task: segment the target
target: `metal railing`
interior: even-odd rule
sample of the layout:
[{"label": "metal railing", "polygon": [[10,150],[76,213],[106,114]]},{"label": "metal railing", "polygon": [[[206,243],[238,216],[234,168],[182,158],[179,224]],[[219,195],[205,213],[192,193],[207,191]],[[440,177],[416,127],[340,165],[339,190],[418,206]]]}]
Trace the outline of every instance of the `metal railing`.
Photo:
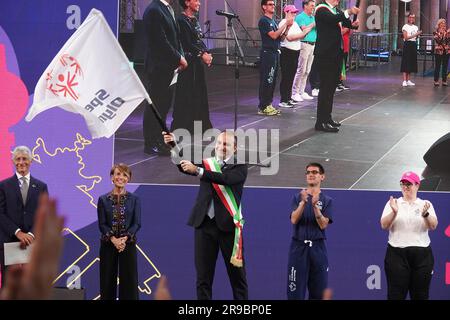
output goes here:
[{"label": "metal railing", "polygon": [[[402,45],[398,50],[394,50],[395,44],[394,42],[401,38],[403,34],[389,33],[362,33],[356,32],[351,35],[349,62],[349,68],[356,70],[361,67],[368,67],[379,66],[384,63],[388,63],[392,60],[392,55],[402,54]],[[418,43],[417,52],[418,63],[421,63],[422,73],[423,76],[427,75],[430,70],[434,67],[434,45],[433,36],[430,34],[426,34],[419,37],[417,43]]]}]

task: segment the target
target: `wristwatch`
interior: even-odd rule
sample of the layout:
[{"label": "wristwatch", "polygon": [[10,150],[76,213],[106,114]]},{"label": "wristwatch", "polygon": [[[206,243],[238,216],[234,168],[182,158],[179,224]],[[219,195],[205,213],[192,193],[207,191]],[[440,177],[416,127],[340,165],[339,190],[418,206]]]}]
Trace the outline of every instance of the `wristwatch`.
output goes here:
[{"label": "wristwatch", "polygon": [[429,216],[429,212],[427,211],[426,213],[422,215],[424,217],[422,218],[427,218]]}]

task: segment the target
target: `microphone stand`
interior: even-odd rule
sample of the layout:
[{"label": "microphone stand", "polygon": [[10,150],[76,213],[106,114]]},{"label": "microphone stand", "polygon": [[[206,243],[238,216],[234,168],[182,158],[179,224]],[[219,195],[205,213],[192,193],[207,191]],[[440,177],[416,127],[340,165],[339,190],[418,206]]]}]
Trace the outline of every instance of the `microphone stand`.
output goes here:
[{"label": "microphone stand", "polygon": [[241,57],[243,62],[244,60],[244,56],[243,51],[239,43],[237,35],[233,24],[232,21],[233,18],[229,17],[227,17],[228,21],[228,26],[232,31],[233,37],[235,41],[234,53],[235,65],[235,81],[234,100],[235,104],[234,109],[234,129],[236,132],[237,126],[237,119],[238,103],[239,81],[240,76],[239,65],[240,59]]}]

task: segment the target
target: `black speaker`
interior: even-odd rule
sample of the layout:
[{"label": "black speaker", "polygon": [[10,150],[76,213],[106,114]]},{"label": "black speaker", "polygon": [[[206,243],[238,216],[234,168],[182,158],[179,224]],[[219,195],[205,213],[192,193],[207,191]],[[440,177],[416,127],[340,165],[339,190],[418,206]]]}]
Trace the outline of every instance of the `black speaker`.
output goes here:
[{"label": "black speaker", "polygon": [[450,132],[436,141],[428,150],[423,157],[424,160],[430,168],[434,171],[450,171]]},{"label": "black speaker", "polygon": [[78,289],[70,289],[66,287],[55,287],[53,288],[52,289],[51,300],[85,300],[86,296],[84,288]]}]

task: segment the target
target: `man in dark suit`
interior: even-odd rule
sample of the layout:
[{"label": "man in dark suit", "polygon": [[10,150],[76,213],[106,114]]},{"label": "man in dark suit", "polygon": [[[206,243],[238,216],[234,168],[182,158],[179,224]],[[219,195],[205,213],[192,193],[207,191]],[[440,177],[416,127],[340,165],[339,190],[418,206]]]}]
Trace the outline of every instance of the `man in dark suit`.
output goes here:
[{"label": "man in dark suit", "polygon": [[[342,11],[337,8],[340,0],[327,0],[316,7],[316,11],[315,16],[317,32],[317,39],[314,54],[319,72],[320,82],[320,86],[317,109],[317,117],[314,129],[327,132],[338,132],[341,124],[333,120],[331,115],[332,111],[334,94],[339,81],[340,69],[342,67],[343,49],[343,44],[340,23],[345,27],[352,28],[352,24],[349,18],[351,14],[358,14],[359,9],[355,7]],[[353,26],[357,26],[358,22],[356,21]]]},{"label": "man in dark suit", "polygon": [[[244,185],[247,175],[247,164],[235,164],[236,138],[233,132],[222,132],[217,139],[215,149],[215,158],[204,159],[203,164],[197,166],[186,160],[181,161],[179,166],[180,172],[200,177],[200,187],[195,204],[187,224],[195,228],[195,261],[197,276],[197,299],[202,300],[212,300],[212,287],[217,257],[219,249],[222,253],[226,266],[235,300],[248,300],[248,292],[243,255],[242,229],[243,221],[240,212],[240,206]],[[166,143],[174,141],[174,136],[165,134],[164,139]],[[241,235],[235,237],[235,231]],[[226,198],[233,199],[227,201]]]},{"label": "man in dark suit", "polygon": [[[171,94],[169,88],[175,69],[184,70],[187,66],[187,62],[183,56],[183,51],[181,45],[178,25],[175,19],[173,8],[169,5],[174,0],[155,0],[146,8],[143,18],[144,26],[146,34],[147,48],[145,63],[146,84],[151,100],[165,122],[166,118],[171,102]],[[147,103],[144,111],[143,128],[145,144],[144,153],[157,153],[168,154],[167,148],[164,144],[160,135],[161,129],[151,108]]]},{"label": "man in dark suit", "polygon": [[2,276],[2,288],[5,280],[4,251],[4,243],[21,241],[21,247],[26,247],[30,245],[34,242],[33,225],[35,213],[38,205],[39,196],[44,193],[48,193],[47,185],[30,175],[30,168],[32,160],[32,155],[30,149],[24,146],[17,146],[13,152],[13,162],[17,171],[12,177],[0,182],[0,264]]}]

